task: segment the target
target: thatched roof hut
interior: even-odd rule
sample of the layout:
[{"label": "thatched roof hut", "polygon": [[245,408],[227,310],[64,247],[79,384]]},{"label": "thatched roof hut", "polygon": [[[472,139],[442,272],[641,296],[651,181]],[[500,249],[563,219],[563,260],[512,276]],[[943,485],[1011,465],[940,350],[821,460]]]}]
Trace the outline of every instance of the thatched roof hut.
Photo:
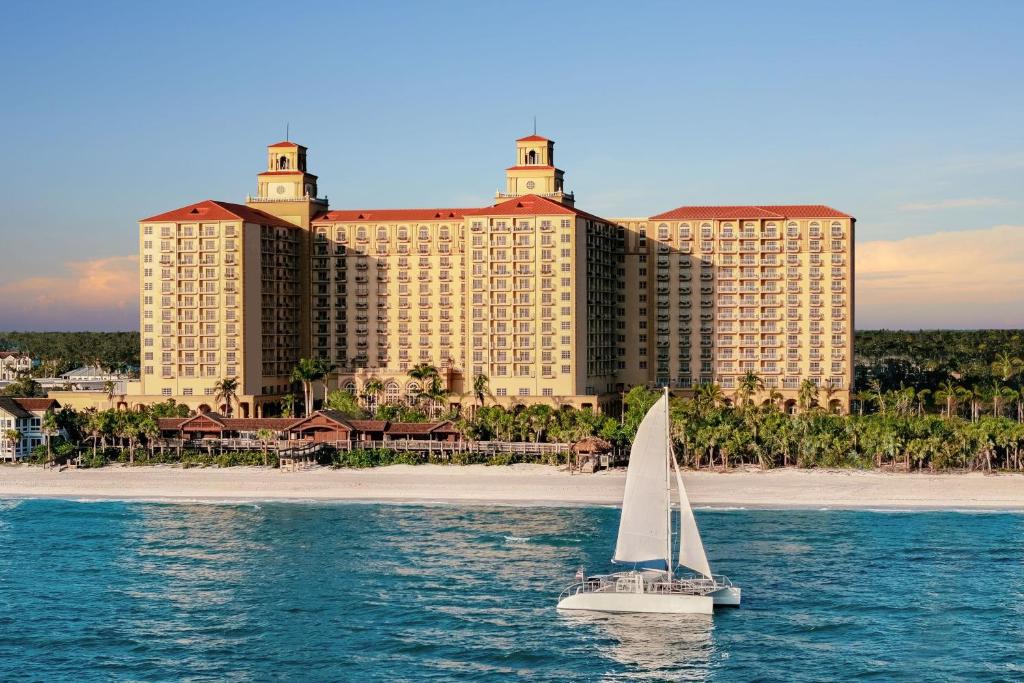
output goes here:
[{"label": "thatched roof hut", "polygon": [[602,454],[613,452],[614,448],[612,444],[605,440],[594,436],[583,439],[573,444],[572,449],[573,453],[579,455]]}]

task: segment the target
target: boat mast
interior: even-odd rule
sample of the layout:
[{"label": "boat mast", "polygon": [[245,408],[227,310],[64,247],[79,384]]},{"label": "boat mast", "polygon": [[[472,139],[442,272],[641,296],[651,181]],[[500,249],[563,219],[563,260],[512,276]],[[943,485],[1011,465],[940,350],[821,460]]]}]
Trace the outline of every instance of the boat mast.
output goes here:
[{"label": "boat mast", "polygon": [[670,428],[669,391],[667,386],[662,389],[665,406],[665,432],[666,454],[665,460],[666,472],[666,499],[665,503],[666,509],[667,532],[666,541],[666,572],[669,579],[673,576],[672,555],[672,516],[671,483],[672,479],[671,464],[671,441]]}]

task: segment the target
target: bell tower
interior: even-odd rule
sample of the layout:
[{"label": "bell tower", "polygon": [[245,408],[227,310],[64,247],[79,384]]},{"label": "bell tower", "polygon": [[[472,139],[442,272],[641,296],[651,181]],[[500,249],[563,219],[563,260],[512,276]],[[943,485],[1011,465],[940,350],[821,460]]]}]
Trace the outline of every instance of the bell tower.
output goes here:
[{"label": "bell tower", "polygon": [[498,201],[528,194],[535,194],[570,206],[574,205],[574,194],[564,192],[564,172],[554,166],[554,141],[534,134],[516,140],[516,164],[506,169],[506,191],[497,193]]},{"label": "bell tower", "polygon": [[246,198],[248,205],[284,219],[308,230],[312,218],[327,210],[327,198],[317,198],[317,176],[307,172],[307,148],[291,141],[285,141],[267,146],[267,169],[257,175],[257,195]]}]

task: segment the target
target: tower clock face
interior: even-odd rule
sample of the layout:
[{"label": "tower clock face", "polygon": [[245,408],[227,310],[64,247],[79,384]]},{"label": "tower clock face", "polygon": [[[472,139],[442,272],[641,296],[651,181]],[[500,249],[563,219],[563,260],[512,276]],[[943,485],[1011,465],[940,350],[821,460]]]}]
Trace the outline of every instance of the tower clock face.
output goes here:
[{"label": "tower clock face", "polygon": [[536,187],[534,181],[531,180],[526,182],[526,187],[528,190],[532,190]]},{"label": "tower clock face", "polygon": [[287,191],[287,187],[284,185],[278,185],[276,188],[276,194],[280,195],[284,195]]}]

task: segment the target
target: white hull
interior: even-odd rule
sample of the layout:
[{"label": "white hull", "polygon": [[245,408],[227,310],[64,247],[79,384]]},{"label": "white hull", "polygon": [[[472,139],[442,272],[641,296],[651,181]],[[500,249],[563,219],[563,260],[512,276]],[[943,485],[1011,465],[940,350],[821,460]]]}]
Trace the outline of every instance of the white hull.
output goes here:
[{"label": "white hull", "polygon": [[679,594],[651,593],[581,592],[562,599],[558,604],[558,609],[629,613],[711,614],[715,603],[714,599],[710,596]]},{"label": "white hull", "polygon": [[739,607],[741,602],[741,588],[733,586],[729,586],[718,590],[710,594],[716,607]]}]

